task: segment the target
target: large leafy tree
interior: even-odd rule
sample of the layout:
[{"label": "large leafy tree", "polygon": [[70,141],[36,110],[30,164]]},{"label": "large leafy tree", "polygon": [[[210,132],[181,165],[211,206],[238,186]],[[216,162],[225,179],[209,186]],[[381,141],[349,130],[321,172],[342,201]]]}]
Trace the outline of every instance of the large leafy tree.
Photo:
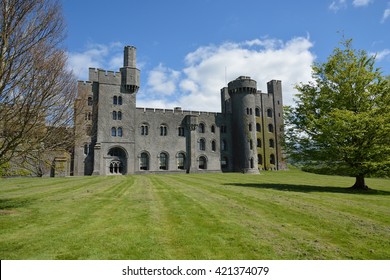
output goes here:
[{"label": "large leafy tree", "polygon": [[357,189],[369,189],[365,182],[365,177],[374,173],[388,171],[390,167],[390,81],[382,75],[379,69],[375,67],[375,56],[369,56],[364,50],[356,50],[352,48],[352,40],[343,40],[339,48],[335,48],[333,52],[325,63],[317,63],[312,68],[312,75],[313,81],[306,84],[300,84],[296,86],[298,91],[296,107],[289,108],[287,115],[287,124],[288,130],[286,134],[287,146],[291,157],[308,165],[325,168],[337,174],[353,176],[356,180],[352,188]]}]

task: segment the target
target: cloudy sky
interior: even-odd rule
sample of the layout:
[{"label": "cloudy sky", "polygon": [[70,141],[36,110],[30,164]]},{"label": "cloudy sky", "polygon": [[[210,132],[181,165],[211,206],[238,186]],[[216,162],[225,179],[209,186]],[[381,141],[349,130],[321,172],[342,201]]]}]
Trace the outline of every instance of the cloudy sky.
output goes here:
[{"label": "cloudy sky", "polygon": [[266,92],[266,82],[272,79],[282,80],[285,105],[293,105],[294,85],[300,82],[307,82],[311,76],[311,65],[315,62],[324,62],[343,37],[353,38],[353,46],[357,49],[363,49],[377,58],[377,66],[382,68],[384,75],[390,75],[390,0],[284,0],[242,0],[238,1],[226,0],[112,0],[108,1],[92,0],[62,0],[66,20],[68,28],[66,43],[69,54],[69,66],[80,80],[88,80],[88,67],[94,67],[110,70],[118,70],[123,64],[123,47],[128,44],[137,47],[137,66],[141,71],[141,88],[137,96],[137,107],[172,108],[178,106],[193,110],[220,111],[220,89],[230,81],[242,75],[249,76],[258,81],[258,89]]}]

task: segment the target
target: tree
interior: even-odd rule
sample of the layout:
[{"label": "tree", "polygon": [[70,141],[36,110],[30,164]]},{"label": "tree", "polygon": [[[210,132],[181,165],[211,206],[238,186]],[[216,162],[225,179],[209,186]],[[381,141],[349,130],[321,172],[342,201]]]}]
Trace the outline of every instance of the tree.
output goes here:
[{"label": "tree", "polygon": [[288,152],[293,159],[318,167],[324,167],[333,172],[356,177],[353,189],[369,189],[365,183],[365,177],[376,172],[390,169],[390,83],[388,79],[382,76],[380,70],[375,67],[375,57],[370,57],[364,50],[356,50],[352,48],[352,40],[341,41],[342,48],[335,48],[332,54],[325,63],[314,64],[312,76],[313,81],[306,84],[300,84],[295,87],[298,91],[296,107],[289,108],[287,115],[287,128],[286,138]]},{"label": "tree", "polygon": [[0,162],[0,166],[8,162],[14,157],[25,157],[29,155],[39,155],[41,151],[61,147],[69,147],[74,140],[64,136],[58,131],[67,131],[72,122],[73,114],[73,108],[76,92],[76,81],[72,73],[66,67],[67,55],[61,44],[64,38],[64,23],[60,4],[55,0],[2,0],[0,6]]}]

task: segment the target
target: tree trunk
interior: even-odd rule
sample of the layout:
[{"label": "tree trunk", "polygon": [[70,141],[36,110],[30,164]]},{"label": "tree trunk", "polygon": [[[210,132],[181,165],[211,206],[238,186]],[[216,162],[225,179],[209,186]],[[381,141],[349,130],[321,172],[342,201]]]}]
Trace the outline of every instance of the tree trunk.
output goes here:
[{"label": "tree trunk", "polygon": [[369,189],[367,185],[365,184],[365,180],[364,175],[357,175],[356,178],[355,184],[351,187],[352,189],[357,190],[367,190]]}]

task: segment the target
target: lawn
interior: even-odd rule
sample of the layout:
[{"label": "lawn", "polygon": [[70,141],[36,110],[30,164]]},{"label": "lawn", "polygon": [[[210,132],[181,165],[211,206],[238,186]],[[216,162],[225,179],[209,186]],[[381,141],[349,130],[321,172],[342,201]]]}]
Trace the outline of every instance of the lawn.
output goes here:
[{"label": "lawn", "polygon": [[295,170],[274,172],[263,172],[259,175],[227,174],[145,175],[100,177],[32,178],[0,179],[0,259],[7,259],[390,259],[390,179],[367,179],[368,186],[376,190],[365,193],[355,193],[344,188],[354,184],[354,178],[310,174]]}]

